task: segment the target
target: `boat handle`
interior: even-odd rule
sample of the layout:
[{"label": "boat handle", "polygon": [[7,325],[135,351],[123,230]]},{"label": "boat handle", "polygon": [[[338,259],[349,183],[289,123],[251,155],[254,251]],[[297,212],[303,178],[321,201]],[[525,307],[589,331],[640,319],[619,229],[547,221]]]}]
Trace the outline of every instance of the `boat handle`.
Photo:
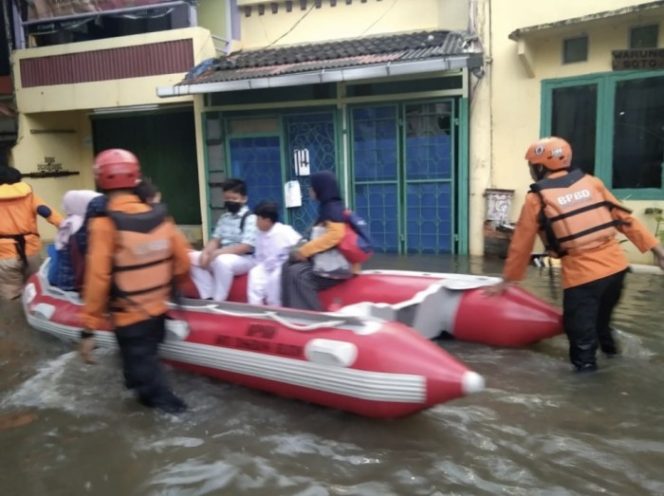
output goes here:
[{"label": "boat handle", "polygon": [[266,312],[266,315],[281,324],[292,329],[300,331],[307,331],[319,329],[324,328],[335,327],[343,324],[346,322],[343,320],[332,320],[309,324],[298,324],[291,322],[284,318],[273,312]]},{"label": "boat handle", "polygon": [[234,312],[221,309],[213,305],[208,305],[207,308],[216,313],[227,315],[235,317],[256,318],[267,317],[291,329],[301,331],[309,331],[324,328],[334,327],[346,323],[346,320],[339,319],[313,323],[311,324],[298,324],[290,321],[285,318],[280,316],[275,312],[270,311],[259,313]]}]

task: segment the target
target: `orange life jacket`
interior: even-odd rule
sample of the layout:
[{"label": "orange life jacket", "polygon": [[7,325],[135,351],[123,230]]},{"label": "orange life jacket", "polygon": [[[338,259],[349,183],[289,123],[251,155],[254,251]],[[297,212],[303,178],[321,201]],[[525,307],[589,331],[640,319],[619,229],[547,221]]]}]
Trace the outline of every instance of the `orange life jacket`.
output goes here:
[{"label": "orange life jacket", "polygon": [[116,240],[117,249],[114,253],[110,307],[112,311],[121,311],[130,307],[143,308],[156,300],[165,302],[171,297],[173,275],[172,268],[173,251],[171,241],[174,234],[174,225],[166,220],[166,209],[161,205],[154,205],[151,210],[143,213],[131,214],[115,211],[108,211],[107,214],[114,223],[117,231]]},{"label": "orange life jacket", "polygon": [[571,172],[559,177],[542,179],[531,186],[531,191],[539,195],[542,205],[540,218],[543,234],[543,240],[548,250],[561,257],[574,252],[591,250],[604,244],[616,235],[616,226],[621,224],[611,216],[611,209],[616,208],[629,212],[626,208],[605,200],[590,177],[577,168]]},{"label": "orange life jacket", "polygon": [[39,238],[36,219],[33,209],[33,195],[31,187],[24,183],[16,183],[11,190],[5,187],[6,191],[0,191],[0,206],[3,213],[3,219],[0,219],[0,243],[4,240],[10,240],[14,242],[17,257],[27,267],[26,241],[31,237]]}]

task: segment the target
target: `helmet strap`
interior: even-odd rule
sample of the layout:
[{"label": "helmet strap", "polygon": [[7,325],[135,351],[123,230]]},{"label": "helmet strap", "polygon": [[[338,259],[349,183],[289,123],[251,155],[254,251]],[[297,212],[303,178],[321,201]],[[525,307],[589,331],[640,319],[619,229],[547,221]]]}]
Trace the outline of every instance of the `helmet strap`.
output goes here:
[{"label": "helmet strap", "polygon": [[535,181],[539,181],[545,177],[549,171],[544,165],[540,164],[529,164],[531,176]]}]

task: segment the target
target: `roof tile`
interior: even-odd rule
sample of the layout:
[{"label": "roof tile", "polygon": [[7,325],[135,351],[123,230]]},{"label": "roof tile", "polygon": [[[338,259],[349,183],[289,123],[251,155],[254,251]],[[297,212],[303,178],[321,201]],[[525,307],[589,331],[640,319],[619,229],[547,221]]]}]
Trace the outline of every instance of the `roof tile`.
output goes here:
[{"label": "roof tile", "polygon": [[465,48],[468,35],[460,32],[436,30],[358,38],[345,40],[303,44],[243,51],[216,59],[206,61],[191,70],[180,84],[188,85],[227,81],[297,73],[334,68],[336,69],[398,61],[419,60],[450,55],[461,55],[474,53]]}]

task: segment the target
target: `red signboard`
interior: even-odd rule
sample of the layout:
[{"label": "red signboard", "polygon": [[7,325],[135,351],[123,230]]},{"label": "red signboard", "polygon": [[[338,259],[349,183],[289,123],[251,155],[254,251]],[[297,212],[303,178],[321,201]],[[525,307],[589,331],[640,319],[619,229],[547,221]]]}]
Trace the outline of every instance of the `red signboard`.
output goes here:
[{"label": "red signboard", "polygon": [[91,13],[90,14],[100,13],[128,8],[145,6],[163,3],[172,0],[32,0],[28,5],[28,21],[41,20]]},{"label": "red signboard", "polygon": [[[13,92],[13,88],[12,81],[10,76],[0,76],[0,95],[11,95]],[[0,114],[4,113],[0,107]]]}]

